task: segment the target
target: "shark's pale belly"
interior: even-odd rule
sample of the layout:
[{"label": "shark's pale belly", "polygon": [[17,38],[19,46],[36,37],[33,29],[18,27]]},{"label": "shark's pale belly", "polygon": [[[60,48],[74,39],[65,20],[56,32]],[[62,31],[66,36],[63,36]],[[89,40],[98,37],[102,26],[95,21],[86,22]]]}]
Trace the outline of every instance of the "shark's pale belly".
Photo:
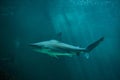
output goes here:
[{"label": "shark's pale belly", "polygon": [[50,49],[34,49],[35,51],[40,53],[47,54],[54,57],[59,56],[67,56],[71,57],[76,54],[74,53],[70,53],[60,52],[54,51]]}]

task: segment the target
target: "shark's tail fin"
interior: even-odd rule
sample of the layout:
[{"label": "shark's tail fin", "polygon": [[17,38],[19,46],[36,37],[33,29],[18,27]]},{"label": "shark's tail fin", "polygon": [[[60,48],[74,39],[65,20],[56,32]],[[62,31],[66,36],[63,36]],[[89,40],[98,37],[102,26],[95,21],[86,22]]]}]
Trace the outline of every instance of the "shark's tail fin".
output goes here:
[{"label": "shark's tail fin", "polygon": [[100,43],[101,42],[104,40],[104,37],[101,37],[101,38],[89,45],[87,47],[85,52],[87,52],[87,53],[92,51],[95,47],[97,47]]}]

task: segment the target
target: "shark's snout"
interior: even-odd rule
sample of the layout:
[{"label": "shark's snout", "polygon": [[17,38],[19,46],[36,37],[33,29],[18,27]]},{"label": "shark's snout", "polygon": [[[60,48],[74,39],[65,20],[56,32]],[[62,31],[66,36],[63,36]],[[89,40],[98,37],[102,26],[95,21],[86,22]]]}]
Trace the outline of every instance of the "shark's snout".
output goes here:
[{"label": "shark's snout", "polygon": [[30,47],[35,48],[40,48],[42,47],[36,44],[29,44]]}]

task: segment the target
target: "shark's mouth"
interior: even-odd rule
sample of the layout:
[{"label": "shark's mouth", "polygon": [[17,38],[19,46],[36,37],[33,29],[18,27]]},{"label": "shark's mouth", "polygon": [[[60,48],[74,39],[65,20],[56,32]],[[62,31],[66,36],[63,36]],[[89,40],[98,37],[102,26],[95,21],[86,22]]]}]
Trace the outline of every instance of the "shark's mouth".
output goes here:
[{"label": "shark's mouth", "polygon": [[42,47],[35,44],[29,44],[30,47],[37,49],[41,49]]}]

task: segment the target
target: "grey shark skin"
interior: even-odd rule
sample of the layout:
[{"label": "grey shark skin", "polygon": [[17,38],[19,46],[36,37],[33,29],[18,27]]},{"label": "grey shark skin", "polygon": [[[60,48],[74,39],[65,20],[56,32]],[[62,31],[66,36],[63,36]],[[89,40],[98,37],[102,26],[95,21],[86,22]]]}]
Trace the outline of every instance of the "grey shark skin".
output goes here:
[{"label": "grey shark skin", "polygon": [[89,45],[85,48],[80,48],[80,47],[67,44],[61,42],[56,40],[51,40],[35,43],[29,44],[29,46],[31,46],[34,51],[41,53],[47,54],[53,57],[64,56],[68,56],[72,57],[74,55],[78,55],[82,53],[87,53],[91,52],[94,48],[98,46],[100,43],[101,42],[104,40],[104,37],[101,37],[101,38]]}]

